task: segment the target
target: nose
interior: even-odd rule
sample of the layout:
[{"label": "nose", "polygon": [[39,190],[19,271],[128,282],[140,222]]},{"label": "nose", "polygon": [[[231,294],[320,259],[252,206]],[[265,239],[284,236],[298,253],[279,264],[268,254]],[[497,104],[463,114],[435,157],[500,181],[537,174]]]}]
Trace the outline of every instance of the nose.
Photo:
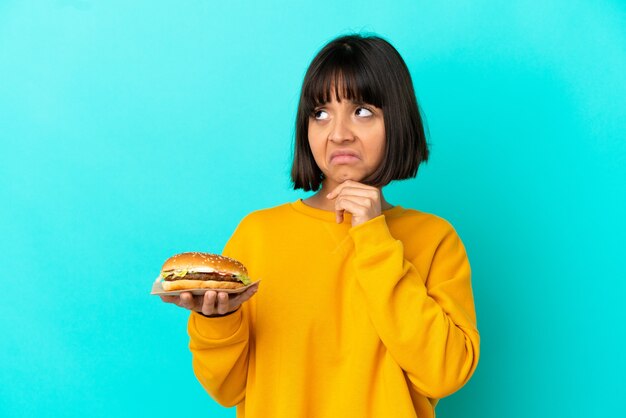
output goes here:
[{"label": "nose", "polygon": [[354,134],[351,128],[349,120],[342,117],[335,117],[331,124],[328,140],[333,142],[340,143],[354,140]]}]

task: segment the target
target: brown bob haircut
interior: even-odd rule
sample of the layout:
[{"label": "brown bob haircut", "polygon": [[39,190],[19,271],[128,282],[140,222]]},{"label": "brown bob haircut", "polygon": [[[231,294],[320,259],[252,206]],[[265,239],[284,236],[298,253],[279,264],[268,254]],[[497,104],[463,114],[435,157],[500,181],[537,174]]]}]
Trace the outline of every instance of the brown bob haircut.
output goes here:
[{"label": "brown bob haircut", "polygon": [[317,191],[321,186],[323,174],[315,162],[308,141],[309,118],[313,116],[315,108],[332,100],[332,87],[337,100],[347,99],[359,103],[371,104],[383,110],[386,140],[383,160],[379,167],[362,182],[377,187],[383,187],[392,181],[415,177],[420,164],[428,160],[428,149],[423,124],[409,71],[398,51],[387,41],[377,36],[367,36],[353,34],[336,38],[321,49],[311,63],[304,77],[296,119],[295,147],[291,175],[294,189],[302,189],[306,191]]}]

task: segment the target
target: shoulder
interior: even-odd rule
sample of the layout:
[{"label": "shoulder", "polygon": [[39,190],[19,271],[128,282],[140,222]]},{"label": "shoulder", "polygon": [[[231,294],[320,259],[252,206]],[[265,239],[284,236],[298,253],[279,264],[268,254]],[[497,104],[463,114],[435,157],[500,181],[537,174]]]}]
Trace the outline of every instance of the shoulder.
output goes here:
[{"label": "shoulder", "polygon": [[255,210],[243,217],[232,234],[224,250],[225,255],[231,256],[243,262],[247,265],[244,261],[248,260],[249,252],[256,248],[262,247],[277,236],[276,231],[279,224],[278,220],[284,217],[288,209],[289,204],[284,204],[274,207]]},{"label": "shoulder", "polygon": [[290,203],[285,203],[273,207],[258,209],[251,212],[242,218],[237,228],[238,231],[247,230],[251,230],[256,231],[278,223],[285,219],[293,212],[290,206]]},{"label": "shoulder", "polygon": [[402,241],[409,256],[414,258],[425,257],[430,260],[435,259],[435,254],[445,258],[456,255],[462,258],[466,258],[464,245],[455,228],[450,221],[440,216],[412,209],[406,209],[401,215],[396,218],[389,221],[389,229],[394,237]]},{"label": "shoulder", "polygon": [[290,203],[284,203],[279,205],[267,208],[258,209],[251,212],[243,218],[241,222],[249,223],[253,223],[273,220],[281,217],[291,212]]},{"label": "shoulder", "polygon": [[388,219],[389,227],[409,233],[414,233],[418,231],[426,234],[438,236],[444,236],[452,233],[456,233],[455,229],[449,221],[440,216],[430,213],[404,207],[402,212]]}]

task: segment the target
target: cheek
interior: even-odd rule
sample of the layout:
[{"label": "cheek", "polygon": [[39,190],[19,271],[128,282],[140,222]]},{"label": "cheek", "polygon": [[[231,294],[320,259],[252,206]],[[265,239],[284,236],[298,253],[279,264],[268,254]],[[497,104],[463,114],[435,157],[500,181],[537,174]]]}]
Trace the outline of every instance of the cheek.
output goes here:
[{"label": "cheek", "polygon": [[308,143],[314,157],[319,166],[319,161],[318,159],[322,157],[324,152],[324,147],[325,141],[320,140],[320,132],[317,130],[309,127],[308,132]]},{"label": "cheek", "polygon": [[377,164],[381,162],[385,151],[386,138],[384,128],[380,128],[377,133],[373,136],[369,142],[369,150],[370,154]]},{"label": "cheek", "polygon": [[374,165],[377,166],[381,164],[383,159],[385,149],[384,144],[385,143],[381,143],[379,147],[377,147],[377,149],[373,151],[372,155],[374,156]]}]

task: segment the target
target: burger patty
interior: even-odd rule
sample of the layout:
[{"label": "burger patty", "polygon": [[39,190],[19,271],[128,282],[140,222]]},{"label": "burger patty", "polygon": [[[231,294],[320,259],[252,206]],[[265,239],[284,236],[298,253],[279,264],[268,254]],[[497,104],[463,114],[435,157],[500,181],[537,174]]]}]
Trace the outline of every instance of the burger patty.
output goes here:
[{"label": "burger patty", "polygon": [[188,280],[196,280],[209,281],[207,280],[219,281],[240,282],[240,280],[235,276],[219,274],[220,273],[188,273],[184,276],[180,277],[172,274],[164,278],[165,281]]}]

